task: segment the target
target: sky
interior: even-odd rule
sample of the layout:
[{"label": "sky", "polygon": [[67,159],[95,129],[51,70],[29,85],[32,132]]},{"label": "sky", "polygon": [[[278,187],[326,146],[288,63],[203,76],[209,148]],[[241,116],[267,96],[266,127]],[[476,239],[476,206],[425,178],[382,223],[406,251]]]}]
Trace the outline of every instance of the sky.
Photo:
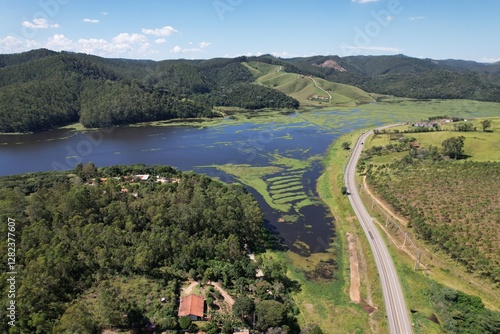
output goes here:
[{"label": "sky", "polygon": [[318,55],[380,55],[403,54],[414,57],[438,59],[460,59],[488,62],[500,62],[500,1],[494,0],[146,0],[139,1],[115,0],[0,0],[0,53],[16,53],[39,48],[80,52],[106,57],[163,60],[180,58],[193,59],[269,54],[284,58]]}]

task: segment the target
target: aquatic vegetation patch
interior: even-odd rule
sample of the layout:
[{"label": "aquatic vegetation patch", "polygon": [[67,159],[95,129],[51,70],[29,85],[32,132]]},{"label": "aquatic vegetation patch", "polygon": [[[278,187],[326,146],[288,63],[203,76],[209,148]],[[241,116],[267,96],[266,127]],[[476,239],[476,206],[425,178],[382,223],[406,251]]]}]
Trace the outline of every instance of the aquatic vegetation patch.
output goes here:
[{"label": "aquatic vegetation patch", "polygon": [[278,195],[280,194],[294,192],[299,190],[303,190],[303,186],[301,183],[300,185],[291,187],[284,188],[280,189],[270,190],[270,192],[274,199],[274,194]]},{"label": "aquatic vegetation patch", "polygon": [[273,190],[276,191],[286,188],[292,187],[295,186],[300,185],[302,184],[300,180],[296,178],[294,178],[289,182],[276,184],[275,182],[274,185],[269,187],[270,191],[273,192]]}]

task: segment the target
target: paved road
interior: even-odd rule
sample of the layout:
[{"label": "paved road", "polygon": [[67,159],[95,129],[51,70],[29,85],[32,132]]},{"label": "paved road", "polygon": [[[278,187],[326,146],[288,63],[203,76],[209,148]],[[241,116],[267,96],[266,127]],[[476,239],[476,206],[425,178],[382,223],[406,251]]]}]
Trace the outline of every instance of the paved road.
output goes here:
[{"label": "paved road", "polygon": [[363,134],[358,140],[354,148],[349,162],[345,171],[344,180],[349,193],[349,199],[355,213],[368,239],[377,267],[382,287],[389,327],[391,334],[409,334],[413,332],[408,310],[405,301],[404,296],[394,264],[386,246],[381,236],[375,226],[371,217],[362,203],[356,187],[355,181],[356,165],[361,153],[364,142],[373,131],[370,131]]}]

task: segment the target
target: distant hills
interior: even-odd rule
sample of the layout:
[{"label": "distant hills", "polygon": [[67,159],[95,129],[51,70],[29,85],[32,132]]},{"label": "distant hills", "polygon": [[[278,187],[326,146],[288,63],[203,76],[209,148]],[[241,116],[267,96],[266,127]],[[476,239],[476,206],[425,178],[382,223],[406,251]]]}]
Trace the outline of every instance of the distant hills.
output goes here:
[{"label": "distant hills", "polygon": [[215,106],[222,106],[249,109],[276,108],[297,108],[301,106],[353,106],[374,101],[374,97],[366,92],[420,99],[470,99],[500,102],[500,63],[486,64],[469,61],[420,59],[403,56],[355,56],[347,57],[329,56],[283,59],[267,55],[257,57],[219,58],[207,60],[167,60],[163,61],[110,59],[84,54],[40,49],[18,54],[0,55],[0,132],[17,132],[40,131],[78,122],[87,127],[106,127],[123,124],[180,118],[215,117],[221,115],[213,110]]}]

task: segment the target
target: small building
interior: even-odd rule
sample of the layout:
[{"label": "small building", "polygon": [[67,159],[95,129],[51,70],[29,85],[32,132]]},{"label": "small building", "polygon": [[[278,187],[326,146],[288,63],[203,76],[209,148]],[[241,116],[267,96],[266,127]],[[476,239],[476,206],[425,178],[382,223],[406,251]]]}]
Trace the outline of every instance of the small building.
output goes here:
[{"label": "small building", "polygon": [[150,175],[148,174],[138,174],[140,175],[135,175],[135,178],[137,178],[141,181],[147,181],[149,179]]},{"label": "small building", "polygon": [[181,298],[180,303],[178,314],[179,317],[189,316],[193,320],[202,320],[204,317],[204,299],[199,296],[191,294],[191,295]]}]

